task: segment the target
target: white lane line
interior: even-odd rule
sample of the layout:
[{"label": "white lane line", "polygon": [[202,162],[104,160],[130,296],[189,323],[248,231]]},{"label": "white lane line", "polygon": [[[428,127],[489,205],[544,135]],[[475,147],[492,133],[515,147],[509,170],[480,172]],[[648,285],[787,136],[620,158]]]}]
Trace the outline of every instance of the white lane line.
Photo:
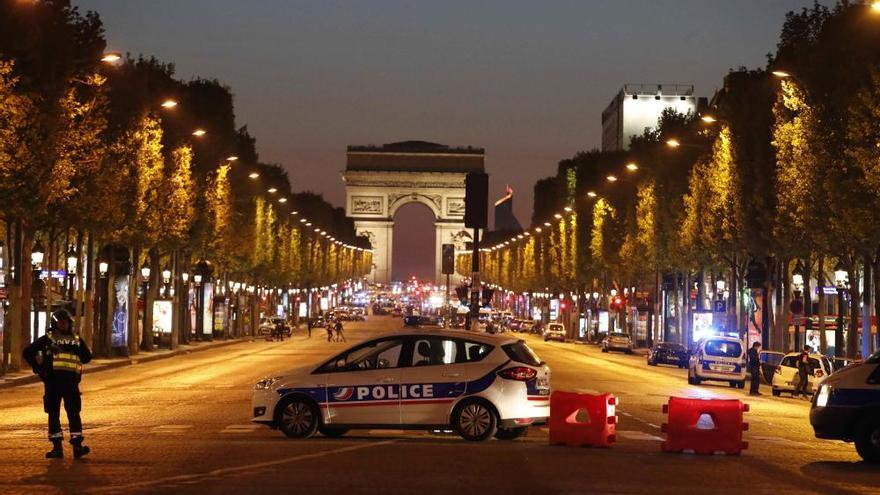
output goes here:
[{"label": "white lane line", "polygon": [[150,431],[155,434],[180,434],[192,429],[193,425],[185,425],[179,424],[177,425],[161,425],[152,427]]},{"label": "white lane line", "polygon": [[616,433],[619,438],[630,440],[655,441],[663,441],[663,438],[652,435],[648,433],[635,430],[617,430]]},{"label": "white lane line", "polygon": [[243,424],[241,425],[229,425],[224,428],[220,433],[249,433],[253,432],[263,427],[261,425],[249,424]]},{"label": "white lane line", "polygon": [[[632,414],[628,413],[624,411],[619,411],[620,413],[621,414],[628,417],[633,417]],[[640,419],[638,418],[634,418],[638,420]]]},{"label": "white lane line", "polygon": [[648,423],[646,422],[647,425],[652,427],[656,429],[660,429],[661,427],[657,425],[652,423]]},{"label": "white lane line", "polygon": [[382,441],[307,454],[303,454],[282,459],[275,460],[217,469],[207,472],[173,476],[114,486],[91,488],[91,492],[95,493],[102,492],[115,492],[158,485],[173,483],[190,483],[197,482],[206,478],[226,475],[296,462],[299,461],[320,458],[394,443],[397,440]]},{"label": "white lane line", "polygon": [[391,429],[387,430],[377,429],[370,429],[372,430],[367,430],[367,434],[372,435],[381,435],[385,436],[392,435],[404,435],[406,430],[395,430]]}]

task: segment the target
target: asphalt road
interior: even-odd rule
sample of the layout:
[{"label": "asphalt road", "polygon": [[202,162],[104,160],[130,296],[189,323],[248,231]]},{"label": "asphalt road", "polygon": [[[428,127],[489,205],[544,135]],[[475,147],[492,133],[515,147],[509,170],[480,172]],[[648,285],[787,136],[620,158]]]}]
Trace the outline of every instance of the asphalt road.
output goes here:
[{"label": "asphalt road", "polygon": [[[618,441],[611,449],[547,446],[547,428],[532,428],[528,436],[515,441],[466,442],[455,436],[406,431],[354,431],[339,439],[287,440],[281,433],[249,423],[251,387],[254,380],[270,372],[316,361],[359,340],[401,327],[400,319],[373,317],[369,322],[347,324],[349,344],[328,343],[321,328],[309,339],[301,332],[283,343],[259,341],[241,343],[191,355],[85,375],[83,385],[85,436],[93,451],[86,459],[74,461],[66,444],[66,459],[51,461],[42,458],[47,446],[39,383],[0,391],[0,493],[356,493],[387,494],[402,493],[445,494],[456,492],[521,494],[592,493],[821,493],[852,494],[880,493],[880,468],[860,462],[851,444],[814,439],[808,420],[808,402],[788,398],[752,397],[723,385],[688,386],[683,369],[646,366],[642,357],[600,353],[595,346],[543,342],[530,336],[525,338],[553,370],[553,390],[615,393],[620,399]],[[743,398],[750,404],[748,440],[751,446],[739,456],[706,456],[660,453],[660,424],[666,420],[660,409],[670,395]]]}]

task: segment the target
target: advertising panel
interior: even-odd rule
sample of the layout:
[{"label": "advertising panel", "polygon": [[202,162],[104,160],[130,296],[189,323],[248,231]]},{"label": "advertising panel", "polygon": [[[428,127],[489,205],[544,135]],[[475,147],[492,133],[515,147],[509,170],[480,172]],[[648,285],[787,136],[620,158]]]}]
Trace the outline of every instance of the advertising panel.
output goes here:
[{"label": "advertising panel", "polygon": [[713,312],[694,312],[692,315],[692,340],[695,342],[701,339],[718,333],[713,326]]},{"label": "advertising panel", "polygon": [[128,334],[128,301],[129,279],[128,275],[119,275],[114,279],[113,286],[113,293],[115,297],[115,303],[113,313],[111,343],[112,347],[126,347]]},{"label": "advertising panel", "polygon": [[153,331],[160,334],[170,334],[172,330],[172,315],[173,305],[171,300],[157,300],[153,302]]},{"label": "advertising panel", "polygon": [[763,319],[762,314],[764,305],[762,293],[761,289],[751,289],[749,296],[747,346],[750,347],[755,342],[761,342],[762,338],[762,325]]},{"label": "advertising panel", "polygon": [[598,314],[599,325],[598,330],[599,333],[605,333],[609,332],[609,327],[610,323],[608,311],[600,310]]},{"label": "advertising panel", "polygon": [[214,302],[214,308],[213,313],[214,319],[213,330],[217,333],[224,333],[226,328],[227,320],[227,306],[223,300],[218,300]]},{"label": "advertising panel", "polygon": [[203,310],[202,333],[204,335],[212,335],[213,331],[213,299],[214,301],[213,292],[213,284],[209,282],[205,282],[203,285]]},{"label": "advertising panel", "polygon": [[549,315],[550,321],[558,321],[560,303],[559,299],[550,299],[550,313]]}]

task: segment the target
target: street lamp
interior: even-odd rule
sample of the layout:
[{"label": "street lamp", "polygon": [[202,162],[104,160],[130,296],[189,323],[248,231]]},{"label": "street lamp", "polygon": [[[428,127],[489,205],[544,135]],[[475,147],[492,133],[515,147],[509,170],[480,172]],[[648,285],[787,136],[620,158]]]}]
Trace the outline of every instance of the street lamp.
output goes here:
[{"label": "street lamp", "polygon": [[77,270],[78,260],[78,255],[74,245],[70,244],[66,257],[66,262],[68,285],[68,299],[72,301],[74,298],[74,278]]},{"label": "street lamp", "polygon": [[632,162],[626,164],[626,169],[631,172],[633,172],[637,171],[639,167],[638,166],[636,163]]},{"label": "street lamp", "polygon": [[101,258],[98,262],[98,269],[100,277],[104,278],[107,276],[109,268],[109,264],[106,260],[102,259]]},{"label": "street lamp", "polygon": [[171,99],[165,99],[160,105],[162,108],[169,109],[175,108],[178,104],[177,100]]},{"label": "street lamp", "polygon": [[37,239],[32,249],[31,258],[33,268],[36,269],[40,268],[43,262],[45,251],[39,239]]},{"label": "street lamp", "polygon": [[[804,306],[802,298],[804,283],[804,279],[803,275],[804,269],[802,262],[798,260],[792,272],[792,286],[794,298],[790,309],[794,315],[794,350],[799,351],[801,347],[800,342],[800,322],[799,315],[803,313]],[[803,340],[806,342],[806,338]]]},{"label": "street lamp", "polygon": [[166,297],[173,297],[173,295],[170,295],[170,288],[171,290],[170,284],[172,275],[172,271],[167,264],[161,273],[163,281],[165,287]]},{"label": "street lamp", "polygon": [[839,260],[834,269],[834,278],[838,296],[838,310],[837,327],[835,331],[834,353],[836,357],[842,357],[844,316],[843,314],[844,300],[844,295],[848,285],[848,274],[842,263]]},{"label": "street lamp", "polygon": [[31,255],[32,267],[32,288],[33,310],[34,319],[33,326],[34,335],[33,338],[34,342],[39,336],[39,321],[38,314],[39,302],[42,291],[40,275],[41,273],[41,266],[43,262],[45,251],[39,239],[37,239],[34,244]]},{"label": "street lamp", "polygon": [[674,148],[681,146],[681,144],[677,139],[671,138],[673,139],[668,139],[666,142],[667,146]]}]

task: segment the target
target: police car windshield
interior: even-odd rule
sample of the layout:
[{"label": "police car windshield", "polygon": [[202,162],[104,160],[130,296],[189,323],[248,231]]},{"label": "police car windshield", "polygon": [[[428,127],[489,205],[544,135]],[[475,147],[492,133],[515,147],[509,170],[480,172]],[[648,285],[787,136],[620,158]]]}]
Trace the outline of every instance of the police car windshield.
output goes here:
[{"label": "police car windshield", "polygon": [[717,340],[710,340],[706,342],[705,349],[705,353],[711,356],[724,357],[730,357],[735,358],[740,356],[742,352],[742,348],[740,342],[733,342]]}]

